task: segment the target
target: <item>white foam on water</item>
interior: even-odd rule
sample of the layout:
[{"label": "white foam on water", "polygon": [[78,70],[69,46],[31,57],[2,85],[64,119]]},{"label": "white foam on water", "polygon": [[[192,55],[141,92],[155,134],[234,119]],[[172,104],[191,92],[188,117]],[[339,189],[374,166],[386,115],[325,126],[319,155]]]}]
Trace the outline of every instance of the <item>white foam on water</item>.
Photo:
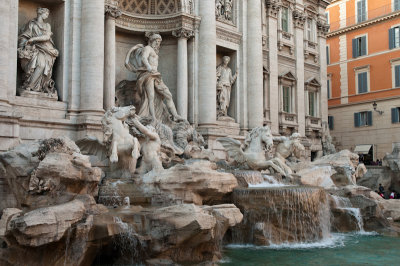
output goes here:
[{"label": "white foam on water", "polygon": [[261,188],[278,187],[283,187],[288,186],[288,185],[280,183],[276,184],[272,184],[268,182],[262,182],[264,183],[254,184],[249,184],[248,187],[251,188]]},{"label": "white foam on water", "polygon": [[120,180],[118,180],[116,181],[111,183],[111,186],[114,187],[115,187],[120,184],[122,184],[126,183]]}]

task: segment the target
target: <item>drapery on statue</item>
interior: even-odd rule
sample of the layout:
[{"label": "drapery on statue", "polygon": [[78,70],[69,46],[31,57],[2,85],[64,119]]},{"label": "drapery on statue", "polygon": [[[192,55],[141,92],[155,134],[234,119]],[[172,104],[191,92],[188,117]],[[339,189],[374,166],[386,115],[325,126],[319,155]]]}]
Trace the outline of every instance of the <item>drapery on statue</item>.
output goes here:
[{"label": "drapery on statue", "polygon": [[46,8],[39,8],[37,10],[37,18],[31,20],[24,26],[18,38],[18,56],[20,60],[22,68],[25,74],[23,80],[23,84],[21,88],[21,93],[23,90],[41,92],[47,93],[53,97],[57,97],[57,92],[54,86],[55,84],[51,77],[54,63],[56,58],[59,54],[58,50],[55,47],[52,37],[53,33],[52,33],[50,24],[43,22],[49,15],[49,10]]},{"label": "drapery on statue", "polygon": [[230,56],[223,56],[223,63],[218,66],[216,71],[217,83],[217,117],[226,117],[228,110],[230,102],[231,90],[232,86],[236,80],[238,73],[238,67],[234,76],[232,76],[232,70],[228,66],[230,60]]},{"label": "drapery on statue", "polygon": [[136,113],[141,117],[149,116],[166,123],[172,118],[173,121],[178,121],[183,120],[178,114],[172,98],[172,95],[165,83],[163,82],[161,74],[158,72],[159,50],[162,39],[159,34],[151,33],[153,34],[148,35],[148,45],[146,46],[139,44],[131,48],[127,54],[125,61],[125,65],[127,69],[137,74],[136,90],[140,97],[140,106],[136,107],[140,110]]}]

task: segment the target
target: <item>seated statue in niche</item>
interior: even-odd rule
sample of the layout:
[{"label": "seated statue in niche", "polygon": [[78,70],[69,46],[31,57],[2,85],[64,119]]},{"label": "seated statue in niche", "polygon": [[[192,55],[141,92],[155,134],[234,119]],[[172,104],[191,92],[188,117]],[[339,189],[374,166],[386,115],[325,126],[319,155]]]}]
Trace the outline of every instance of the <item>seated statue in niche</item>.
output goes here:
[{"label": "seated statue in niche", "polygon": [[144,117],[151,116],[154,120],[159,120],[167,124],[171,121],[179,121],[183,120],[178,114],[169,89],[163,81],[161,75],[158,71],[159,56],[158,55],[162,39],[160,35],[155,33],[153,33],[148,35],[148,45],[146,46],[139,44],[131,48],[128,53],[125,60],[125,65],[127,69],[137,74],[137,80],[135,89],[139,99],[139,103],[137,107],[139,116]]},{"label": "seated statue in niche", "polygon": [[224,117],[228,117],[227,113],[229,108],[232,85],[235,83],[238,73],[238,67],[234,76],[232,76],[232,70],[228,66],[230,60],[230,56],[223,56],[223,62],[217,68],[216,74],[217,78],[217,117],[220,118]]},{"label": "seated statue in niche", "polygon": [[53,33],[52,33],[50,24],[43,22],[49,15],[49,9],[39,7],[37,10],[37,18],[31,20],[22,28],[21,33],[18,38],[18,54],[24,74],[22,87],[20,89],[20,93],[27,91],[41,92],[46,93],[53,98],[57,98],[57,92],[55,88],[55,83],[52,77],[52,72],[54,63],[59,54],[58,50],[55,47],[52,37]]}]

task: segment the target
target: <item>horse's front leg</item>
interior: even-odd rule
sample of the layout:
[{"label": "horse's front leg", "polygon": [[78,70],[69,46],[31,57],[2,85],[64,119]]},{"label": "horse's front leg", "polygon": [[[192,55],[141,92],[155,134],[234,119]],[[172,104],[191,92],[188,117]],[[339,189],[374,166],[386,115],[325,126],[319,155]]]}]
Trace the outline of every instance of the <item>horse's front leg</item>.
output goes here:
[{"label": "horse's front leg", "polygon": [[118,145],[117,141],[113,140],[111,144],[112,152],[110,157],[110,161],[111,163],[115,163],[118,162],[118,158],[117,149]]}]

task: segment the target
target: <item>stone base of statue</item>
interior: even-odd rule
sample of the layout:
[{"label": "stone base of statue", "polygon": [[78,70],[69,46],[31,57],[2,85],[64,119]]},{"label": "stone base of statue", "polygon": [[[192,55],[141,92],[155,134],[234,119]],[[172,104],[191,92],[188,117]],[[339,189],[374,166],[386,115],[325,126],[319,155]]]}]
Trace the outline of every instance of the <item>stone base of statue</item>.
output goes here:
[{"label": "stone base of statue", "polygon": [[214,125],[199,126],[198,131],[203,136],[207,143],[209,149],[212,149],[217,159],[227,160],[228,156],[225,150],[221,144],[215,139],[222,137],[229,137],[240,141],[244,140],[244,136],[240,136],[240,125],[234,121],[234,119],[230,117],[225,116],[223,117],[219,117]]},{"label": "stone base of statue", "polygon": [[47,93],[34,91],[22,90],[19,94],[24,97],[30,98],[41,99],[46,99],[54,101],[57,101],[58,99],[58,97],[57,92],[53,93]]}]

